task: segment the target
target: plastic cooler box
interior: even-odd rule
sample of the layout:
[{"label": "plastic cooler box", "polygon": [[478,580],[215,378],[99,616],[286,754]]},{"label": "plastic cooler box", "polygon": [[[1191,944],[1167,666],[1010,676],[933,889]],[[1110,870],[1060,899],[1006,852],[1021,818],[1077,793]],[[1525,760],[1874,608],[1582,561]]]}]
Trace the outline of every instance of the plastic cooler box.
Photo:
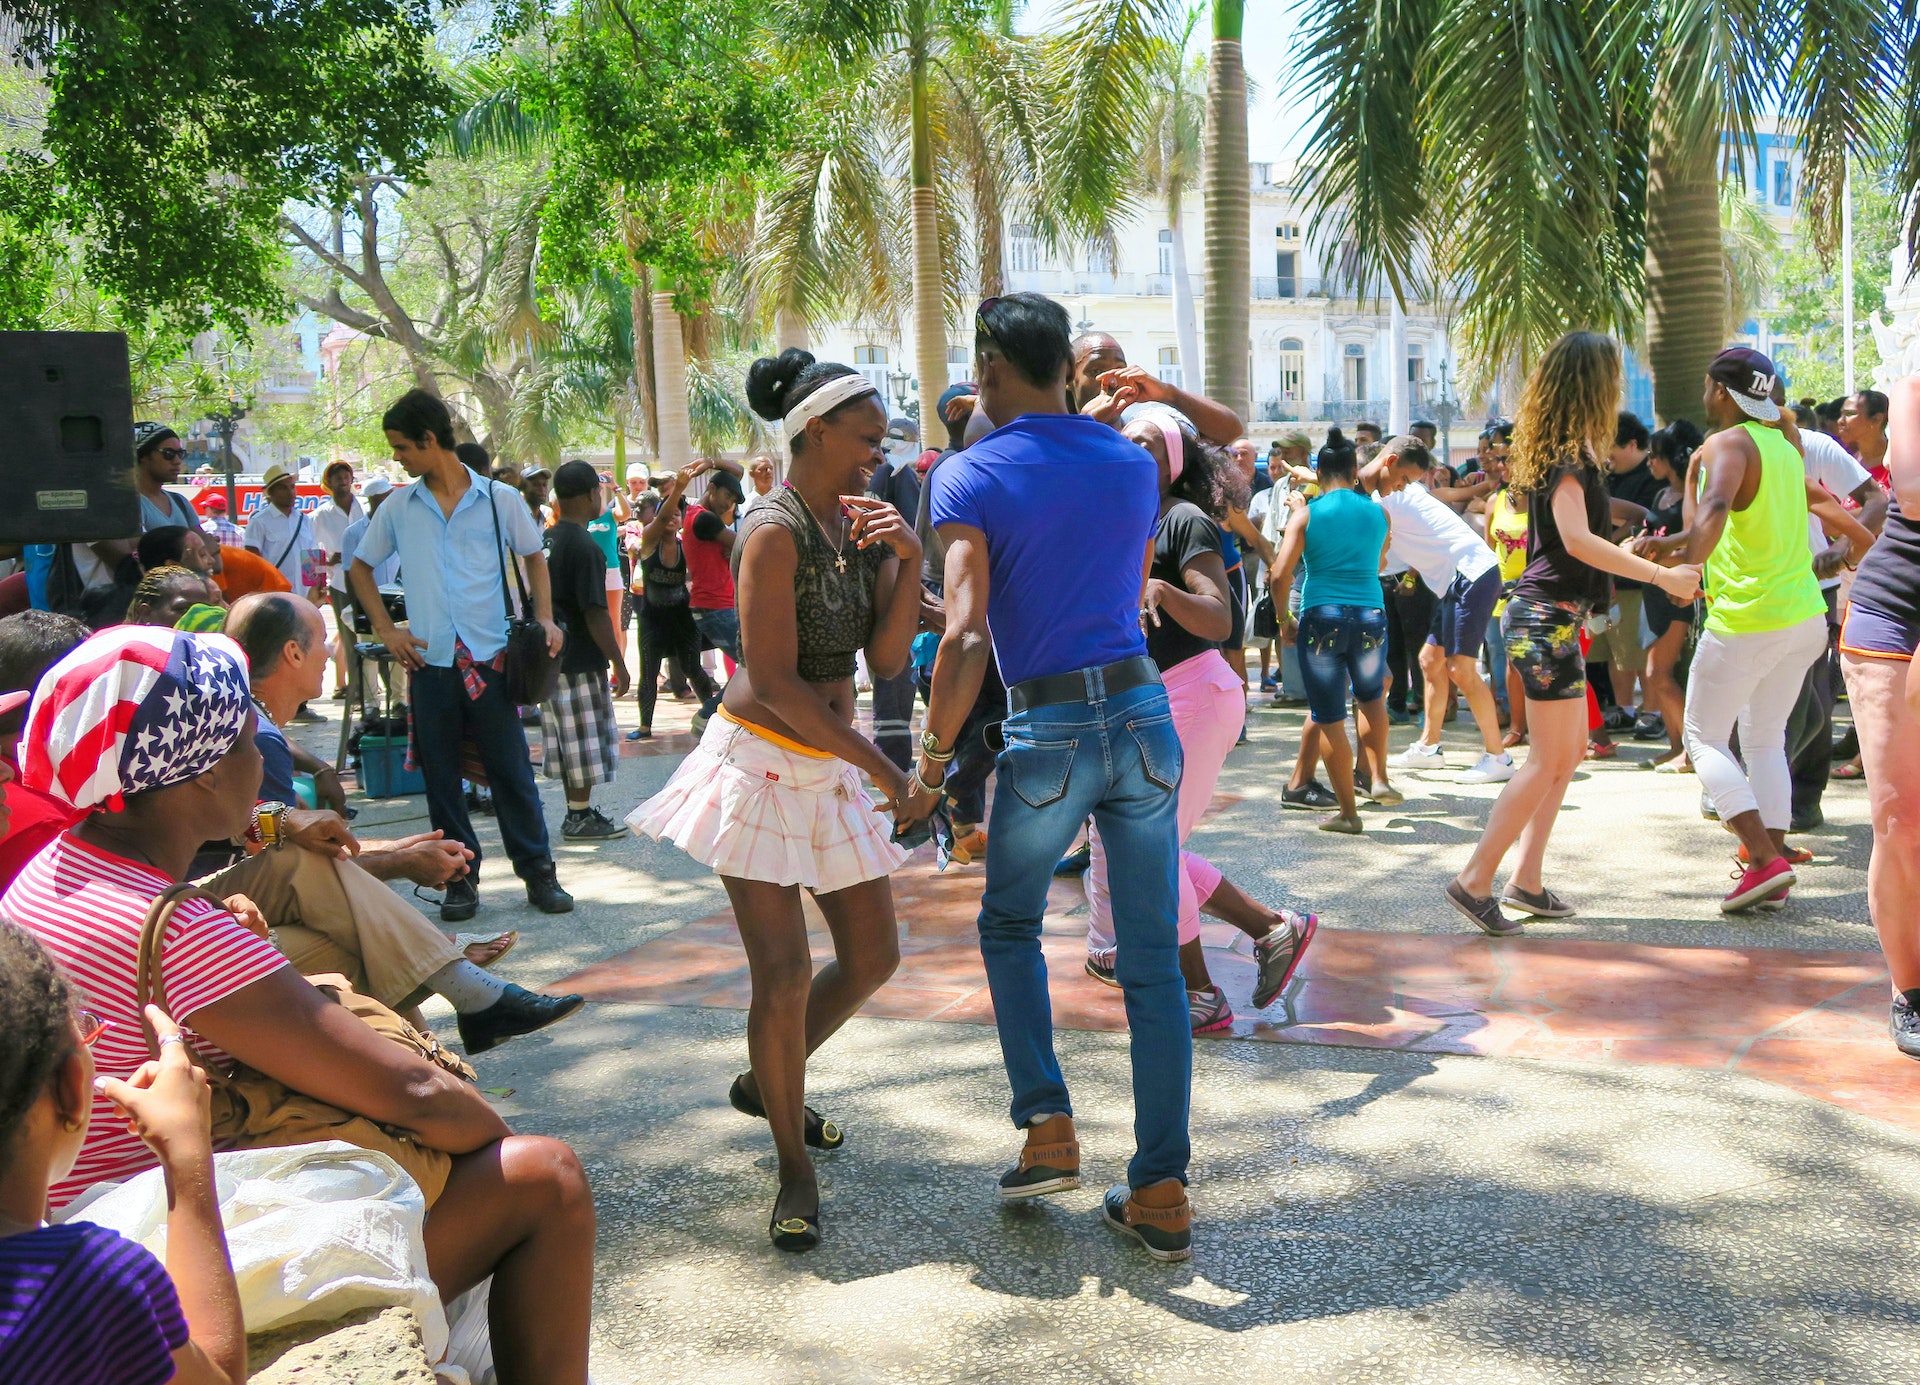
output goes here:
[{"label": "plastic cooler box", "polygon": [[404,736],[379,736],[368,734],[360,739],[361,785],[366,797],[377,798],[422,794],[425,790],[424,778],[419,769],[406,769],[407,742]]}]

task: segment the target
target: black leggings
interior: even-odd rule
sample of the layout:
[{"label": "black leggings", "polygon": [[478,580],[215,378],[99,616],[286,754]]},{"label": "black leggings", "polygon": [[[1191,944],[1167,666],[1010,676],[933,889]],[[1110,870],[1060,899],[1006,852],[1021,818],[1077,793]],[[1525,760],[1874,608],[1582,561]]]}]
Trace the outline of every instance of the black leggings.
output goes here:
[{"label": "black leggings", "polygon": [[687,605],[657,606],[647,602],[639,612],[640,656],[637,695],[642,726],[651,727],[656,704],[658,679],[662,662],[670,657],[676,658],[709,716],[719,700],[719,693],[700,662],[700,636]]}]

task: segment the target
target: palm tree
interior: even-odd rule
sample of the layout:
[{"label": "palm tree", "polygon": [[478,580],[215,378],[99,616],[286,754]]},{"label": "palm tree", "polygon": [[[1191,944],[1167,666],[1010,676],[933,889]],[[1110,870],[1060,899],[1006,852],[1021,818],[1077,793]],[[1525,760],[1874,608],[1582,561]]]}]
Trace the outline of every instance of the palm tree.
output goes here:
[{"label": "palm tree", "polygon": [[1920,103],[1902,110],[1912,74],[1900,71],[1913,39],[1911,7],[1842,0],[1760,7],[1747,0],[1568,0],[1544,7],[1515,0],[1312,0],[1306,24],[1307,59],[1297,79],[1326,93],[1308,148],[1316,240],[1344,248],[1363,281],[1406,299],[1417,292],[1462,292],[1462,337],[1486,374],[1522,365],[1568,326],[1593,326],[1635,336],[1643,323],[1657,412],[1666,419],[1694,411],[1707,359],[1723,343],[1726,295],[1718,191],[1722,172],[1742,178],[1740,155],[1760,115],[1776,110],[1805,147],[1803,182],[1815,242],[1832,245],[1847,154],[1901,141],[1920,167]]},{"label": "palm tree", "polygon": [[1205,242],[1207,273],[1205,385],[1207,395],[1245,419],[1251,416],[1250,351],[1251,251],[1246,76],[1241,45],[1245,0],[1212,0],[1212,40],[1208,58],[1205,187]]},{"label": "palm tree", "polygon": [[[912,359],[923,421],[946,385],[948,308],[972,285],[991,295],[1002,287],[1002,218],[1023,217],[1050,246],[1110,235],[1111,217],[1128,203],[1140,137],[1145,79],[1170,0],[1073,0],[1055,14],[1054,37],[1038,40],[1013,33],[1017,0],[847,0],[833,5],[780,0],[772,17],[779,44],[799,71],[826,59],[833,75],[817,90],[803,137],[789,156],[762,210],[753,284],[766,308],[789,321],[838,315],[891,316],[907,306],[914,325]],[[970,233],[972,275],[964,253]]]},{"label": "palm tree", "polygon": [[1201,360],[1182,214],[1185,200],[1202,173],[1207,110],[1206,92],[1207,64],[1188,55],[1192,34],[1204,12],[1198,5],[1190,11],[1177,40],[1163,42],[1156,51],[1146,119],[1148,132],[1141,172],[1148,189],[1164,205],[1171,239],[1171,296],[1178,356],[1191,381],[1201,379]]}]

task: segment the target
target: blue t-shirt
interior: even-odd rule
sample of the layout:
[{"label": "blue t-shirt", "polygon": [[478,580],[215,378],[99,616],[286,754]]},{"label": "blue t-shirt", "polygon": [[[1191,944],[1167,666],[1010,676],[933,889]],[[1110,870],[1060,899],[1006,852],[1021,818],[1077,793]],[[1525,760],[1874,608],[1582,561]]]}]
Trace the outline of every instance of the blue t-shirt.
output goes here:
[{"label": "blue t-shirt", "polygon": [[282,731],[270,721],[264,712],[257,709],[255,741],[263,762],[262,780],[258,799],[263,802],[278,802],[291,806],[300,806],[293,781],[294,762],[289,742]]},{"label": "blue t-shirt", "polygon": [[1149,454],[1108,425],[1080,415],[1029,414],[997,430],[931,471],[930,518],[935,525],[961,522],[986,534],[990,575],[988,618],[1002,678],[1009,685],[1035,677],[1107,665],[1147,652],[1138,616],[1143,564],[1159,518],[1158,467]]},{"label": "blue t-shirt", "polygon": [[1302,597],[1302,610],[1322,605],[1347,605],[1377,608],[1383,603],[1379,575],[1381,551],[1388,534],[1388,518],[1380,506],[1354,489],[1335,489],[1310,502],[1305,536],[1304,559],[1307,570]]}]

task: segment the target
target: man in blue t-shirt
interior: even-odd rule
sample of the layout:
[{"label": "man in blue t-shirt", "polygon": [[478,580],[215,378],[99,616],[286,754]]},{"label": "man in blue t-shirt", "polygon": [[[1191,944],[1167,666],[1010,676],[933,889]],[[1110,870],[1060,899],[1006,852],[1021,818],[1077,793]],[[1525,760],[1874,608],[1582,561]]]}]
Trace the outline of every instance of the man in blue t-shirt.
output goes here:
[{"label": "man in blue t-shirt", "polygon": [[1121,984],[1131,1030],[1137,1149],[1124,1184],[1108,1192],[1103,1215],[1163,1261],[1189,1257],[1187,1177],[1191,1034],[1176,939],[1178,844],[1175,812],[1182,754],[1158,671],[1147,654],[1138,612],[1159,509],[1158,470],[1150,455],[1103,422],[1068,411],[1069,318],[1059,305],[1035,293],[987,299],[975,317],[979,409],[1003,425],[931,473],[930,517],[945,545],[946,628],[935,663],[925,733],[902,819],[926,815],[992,656],[1010,692],[978,929],[1012,1093],[1011,1117],[1027,1136],[1018,1164],[999,1180],[1003,1198],[1026,1198],[1079,1186],[1079,1155],[1068,1094],[1053,1048],[1050,1000],[1039,934],[1053,865],[1091,814],[1109,848]]}]

